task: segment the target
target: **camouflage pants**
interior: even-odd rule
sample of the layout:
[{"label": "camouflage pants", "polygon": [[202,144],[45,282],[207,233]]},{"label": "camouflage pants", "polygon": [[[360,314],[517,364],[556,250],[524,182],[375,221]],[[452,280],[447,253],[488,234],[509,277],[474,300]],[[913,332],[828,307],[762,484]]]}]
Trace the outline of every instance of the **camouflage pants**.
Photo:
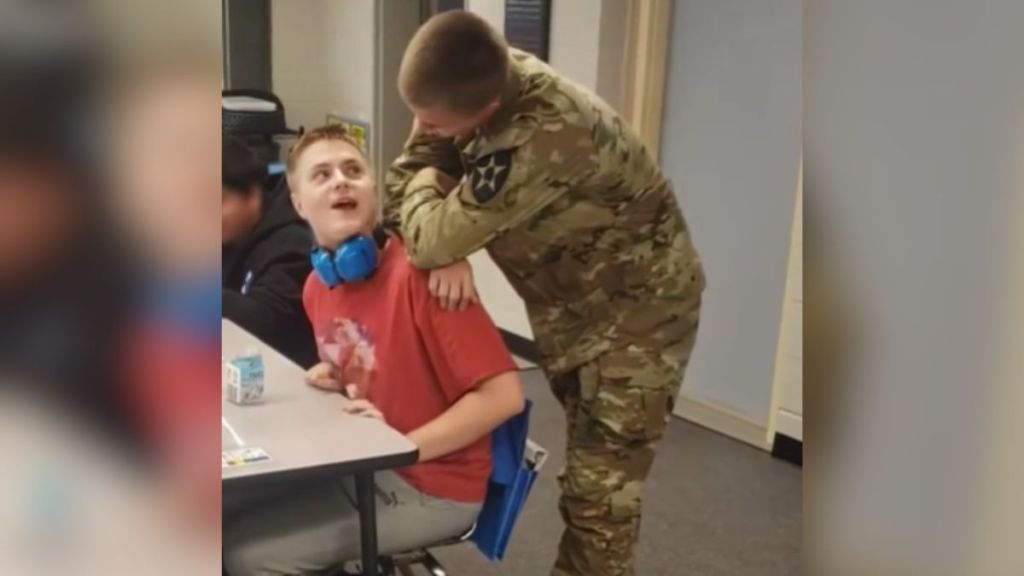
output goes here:
[{"label": "camouflage pants", "polygon": [[682,373],[693,345],[692,340],[683,344],[681,353],[669,354],[632,347],[608,352],[571,373],[551,378],[551,388],[566,410],[568,427],[566,466],[558,478],[562,491],[560,510],[566,526],[552,576],[630,576],[634,574],[633,551],[639,532],[644,486],[655,456],[655,444],[663,434],[680,388]]}]

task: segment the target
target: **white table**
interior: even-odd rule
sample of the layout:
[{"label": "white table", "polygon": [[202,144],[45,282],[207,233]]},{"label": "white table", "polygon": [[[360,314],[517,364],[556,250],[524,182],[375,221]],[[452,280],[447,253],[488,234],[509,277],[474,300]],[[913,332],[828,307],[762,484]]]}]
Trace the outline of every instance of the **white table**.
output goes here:
[{"label": "white table", "polygon": [[[418,460],[418,449],[406,437],[378,420],[347,415],[342,411],[346,401],[342,396],[313,389],[304,382],[304,370],[230,321],[222,320],[222,355],[227,359],[254,349],[262,355],[265,372],[265,392],[259,403],[241,406],[222,400],[222,416],[245,446],[261,448],[270,456],[269,460],[233,468],[222,468],[222,485],[226,487],[291,477],[318,475],[353,476],[356,484],[361,526],[362,563],[364,572],[376,574],[377,558],[377,538],[373,481],[374,472],[409,465]],[[222,449],[238,447],[234,436],[222,426]]]}]

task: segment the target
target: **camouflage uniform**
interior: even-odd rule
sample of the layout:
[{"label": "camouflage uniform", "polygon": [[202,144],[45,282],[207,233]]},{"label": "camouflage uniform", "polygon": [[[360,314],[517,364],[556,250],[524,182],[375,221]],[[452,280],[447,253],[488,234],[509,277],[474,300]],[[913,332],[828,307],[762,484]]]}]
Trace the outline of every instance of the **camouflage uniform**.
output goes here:
[{"label": "camouflage uniform", "polygon": [[[526,305],[543,366],[568,416],[567,466],[559,477],[563,493],[560,507],[566,524],[554,575],[616,576],[633,574],[632,550],[638,534],[643,484],[652,463],[654,442],[661,437],[695,339],[704,275],[674,194],[654,159],[616,113],[596,96],[562,77],[534,57],[512,49],[512,64],[502,106],[487,124],[473,134],[453,141],[422,136],[414,137],[386,175],[385,219],[399,224],[412,262],[423,269],[447,265],[485,247]],[[455,187],[421,168],[435,166],[461,182]]]}]

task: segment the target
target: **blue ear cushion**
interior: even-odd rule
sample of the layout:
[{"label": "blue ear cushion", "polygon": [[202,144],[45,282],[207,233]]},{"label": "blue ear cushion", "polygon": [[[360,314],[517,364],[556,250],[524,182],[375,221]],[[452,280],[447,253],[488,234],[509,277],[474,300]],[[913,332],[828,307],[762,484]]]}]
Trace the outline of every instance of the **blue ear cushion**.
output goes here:
[{"label": "blue ear cushion", "polygon": [[333,288],[341,283],[341,279],[336,271],[333,259],[331,254],[319,248],[313,251],[310,258],[313,269],[323,284],[329,288]]},{"label": "blue ear cushion", "polygon": [[311,254],[311,264],[318,277],[328,288],[332,288],[344,282],[355,282],[363,280],[372,275],[378,264],[378,252],[377,243],[374,239],[367,236],[357,236],[345,241],[334,254],[320,248],[315,248]]},{"label": "blue ear cushion", "polygon": [[354,282],[366,279],[375,271],[378,261],[378,256],[376,243],[372,238],[365,236],[357,236],[345,242],[336,252],[334,258],[334,268],[343,282]]}]

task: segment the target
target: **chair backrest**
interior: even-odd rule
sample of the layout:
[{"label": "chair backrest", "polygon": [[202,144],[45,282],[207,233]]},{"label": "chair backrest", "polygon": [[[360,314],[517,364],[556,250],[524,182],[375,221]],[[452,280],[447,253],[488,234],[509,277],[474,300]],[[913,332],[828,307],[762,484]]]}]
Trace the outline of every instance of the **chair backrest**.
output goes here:
[{"label": "chair backrest", "polygon": [[247,97],[274,103],[279,110],[284,110],[284,104],[277,95],[269,91],[257,89],[227,89],[222,91],[222,98],[229,97]]},{"label": "chair backrest", "polygon": [[[222,130],[225,135],[271,137],[281,135],[294,135],[300,132],[287,127],[283,102],[274,94],[267,91],[252,89],[232,89],[222,91]],[[271,106],[260,106],[261,102]]]},{"label": "chair backrest", "polygon": [[[539,470],[546,457],[546,451],[528,439],[528,422],[532,404],[528,399],[523,411],[492,432],[492,459],[494,464],[484,505],[476,523],[459,536],[430,546],[434,548],[472,541],[483,555],[493,561],[501,560],[507,547],[512,530]],[[424,548],[392,556],[393,564],[401,569],[416,565],[422,565],[432,574],[444,576],[444,569],[428,549]]]},{"label": "chair backrest", "polygon": [[536,467],[526,460],[530,411],[532,404],[528,399],[523,411],[492,432],[492,453],[493,467],[486,498],[474,531],[470,538],[484,555],[491,560],[499,560],[503,558],[514,526],[537,475]]}]

